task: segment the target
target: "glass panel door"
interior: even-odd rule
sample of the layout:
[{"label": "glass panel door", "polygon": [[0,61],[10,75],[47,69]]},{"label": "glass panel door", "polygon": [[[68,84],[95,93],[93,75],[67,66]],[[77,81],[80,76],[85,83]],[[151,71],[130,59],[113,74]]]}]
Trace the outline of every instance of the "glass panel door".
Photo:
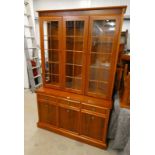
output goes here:
[{"label": "glass panel door", "polygon": [[43,35],[44,53],[44,62],[45,68],[43,73],[45,85],[57,86],[58,88],[60,85],[60,60],[61,50],[60,46],[61,36],[61,23],[60,25],[61,20],[59,19],[50,19],[48,20],[43,22]]},{"label": "glass panel door", "polygon": [[91,30],[90,46],[89,53],[90,51],[89,60],[88,79],[88,94],[96,95],[103,96],[101,97],[107,96],[109,87],[109,82],[112,63],[113,48],[114,42],[115,33],[116,27],[116,20],[114,19],[105,19],[101,17],[100,16],[98,20],[97,16],[96,19],[92,19],[91,22],[91,26],[92,26],[90,30]]},{"label": "glass panel door", "polygon": [[87,23],[87,17],[71,17],[67,18],[67,16],[64,21],[65,29],[64,27],[65,46],[64,51],[65,49],[65,87],[73,90],[74,91],[82,91],[83,80],[84,70],[85,57],[87,38],[87,33],[86,26],[88,26]]}]

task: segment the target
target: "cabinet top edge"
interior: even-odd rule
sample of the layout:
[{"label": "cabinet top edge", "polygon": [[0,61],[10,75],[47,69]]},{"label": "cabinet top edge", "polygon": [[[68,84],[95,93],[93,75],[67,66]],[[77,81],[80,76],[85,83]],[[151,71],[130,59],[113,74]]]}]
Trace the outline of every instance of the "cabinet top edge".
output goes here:
[{"label": "cabinet top edge", "polygon": [[53,10],[37,10],[38,13],[49,12],[56,12],[71,11],[80,11],[95,10],[101,10],[116,9],[123,9],[123,13],[127,12],[126,11],[127,6],[125,5],[123,6],[113,6],[99,7],[86,8],[82,8],[68,9]]}]

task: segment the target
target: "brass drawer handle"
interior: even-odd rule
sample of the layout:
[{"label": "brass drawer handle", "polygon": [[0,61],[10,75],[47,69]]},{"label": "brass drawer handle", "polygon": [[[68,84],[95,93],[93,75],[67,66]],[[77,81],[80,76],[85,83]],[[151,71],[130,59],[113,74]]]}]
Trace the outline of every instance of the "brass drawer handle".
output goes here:
[{"label": "brass drawer handle", "polygon": [[[67,100],[67,104],[70,104],[70,102],[71,101]],[[67,98],[68,99],[70,99],[69,95]]]},{"label": "brass drawer handle", "polygon": [[67,103],[68,104],[70,105],[71,102],[68,100]]},{"label": "brass drawer handle", "polygon": [[66,110],[68,114],[69,112],[71,111],[67,109],[68,110]]},{"label": "brass drawer handle", "polygon": [[96,111],[96,108],[94,107],[93,106],[92,111]]},{"label": "brass drawer handle", "polygon": [[49,97],[45,96],[45,99],[48,100],[48,98]]},{"label": "brass drawer handle", "polygon": [[94,120],[94,116],[91,116],[91,120]]}]

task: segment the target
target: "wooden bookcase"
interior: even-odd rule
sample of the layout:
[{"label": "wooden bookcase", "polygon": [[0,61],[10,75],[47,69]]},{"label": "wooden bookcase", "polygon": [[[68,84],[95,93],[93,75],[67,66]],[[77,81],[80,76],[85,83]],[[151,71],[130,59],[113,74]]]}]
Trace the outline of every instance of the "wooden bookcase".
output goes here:
[{"label": "wooden bookcase", "polygon": [[57,133],[98,147],[105,148],[107,147],[106,139],[109,117],[112,106],[112,97],[118,52],[123,16],[127,6],[118,6],[116,7],[85,8],[79,9],[57,10],[50,10],[38,11],[39,15],[40,31],[41,54],[42,58],[42,69],[43,87],[38,89],[37,92],[38,112],[39,116],[38,127],[46,129]]}]

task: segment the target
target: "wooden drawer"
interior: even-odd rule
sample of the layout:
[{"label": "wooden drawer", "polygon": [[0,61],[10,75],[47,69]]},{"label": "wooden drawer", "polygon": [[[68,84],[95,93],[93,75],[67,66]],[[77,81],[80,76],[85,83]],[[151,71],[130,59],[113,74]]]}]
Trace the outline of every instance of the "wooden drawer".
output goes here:
[{"label": "wooden drawer", "polygon": [[57,102],[57,98],[53,96],[49,96],[43,95],[38,94],[38,96],[37,94],[38,100],[45,100],[50,101]]},{"label": "wooden drawer", "polygon": [[80,103],[81,102],[72,100],[66,99],[59,99],[59,103],[62,104],[75,107],[80,107]]},{"label": "wooden drawer", "polygon": [[82,104],[82,109],[83,109],[95,112],[103,114],[107,114],[109,112],[105,109],[101,108],[94,106],[93,106]]}]

